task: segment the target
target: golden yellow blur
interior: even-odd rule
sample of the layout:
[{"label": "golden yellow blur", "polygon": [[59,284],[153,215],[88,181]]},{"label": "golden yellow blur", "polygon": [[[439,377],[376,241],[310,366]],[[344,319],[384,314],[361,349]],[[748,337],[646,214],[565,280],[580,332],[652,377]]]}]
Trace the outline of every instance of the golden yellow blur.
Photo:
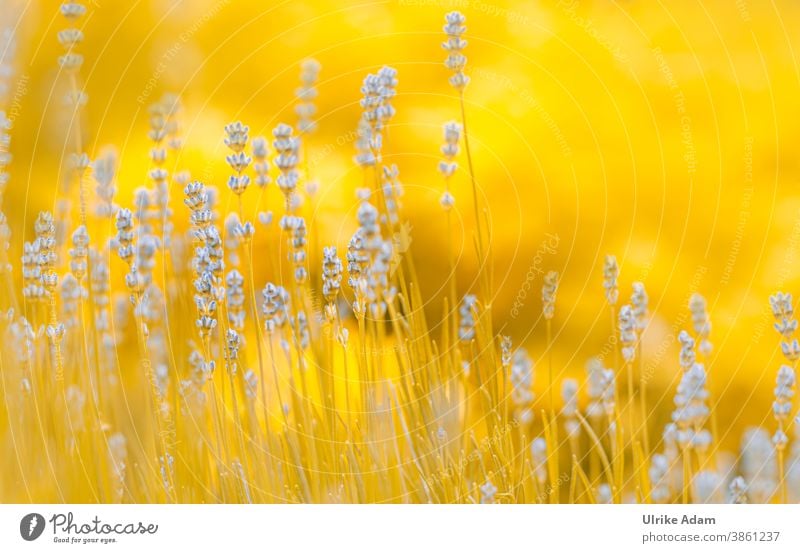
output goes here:
[{"label": "golden yellow blur", "polygon": [[[420,291],[431,332],[438,333],[448,284],[447,228],[439,201],[445,185],[437,170],[444,121],[460,120],[458,93],[449,86],[442,40],[443,13],[456,9],[467,15],[467,69],[471,81],[465,93],[469,138],[479,195],[490,217],[493,288],[492,317],[495,331],[526,347],[536,364],[534,386],[537,409],[547,409],[548,347],[541,295],[544,272],[555,269],[560,275],[552,332],[554,379],[584,378],[586,361],[599,353],[611,364],[610,315],[603,293],[603,259],[613,253],[620,265],[620,304],[628,303],[634,280],[645,284],[653,317],[642,339],[650,409],[651,450],[657,449],[680,377],[678,331],[691,328],[688,300],[695,291],[707,298],[714,350],[705,362],[718,431],[714,447],[736,453],[746,427],[759,424],[774,432],[772,405],[775,376],[783,361],[767,298],[778,290],[800,294],[800,100],[800,4],[787,0],[766,4],[747,1],[718,2],[419,0],[356,1],[146,0],[135,2],[94,0],[80,23],[85,35],[80,82],[89,98],[80,124],[87,154],[94,160],[106,145],[114,145],[121,155],[116,203],[131,207],[134,189],[148,183],[148,107],[168,92],[180,96],[183,149],[168,165],[221,190],[221,210],[236,209],[235,196],[228,191],[223,125],[238,120],[250,126],[250,136],[269,136],[280,121],[294,125],[300,61],[312,57],[321,63],[316,132],[303,141],[307,170],[320,185],[313,205],[303,206],[311,236],[311,278],[317,287],[322,245],[336,244],[342,257],[358,224],[356,190],[364,185],[364,174],[353,161],[363,77],[387,64],[398,70],[396,113],[384,136],[384,163],[397,165],[406,191],[403,204]],[[62,50],[55,33],[64,27],[57,0],[2,0],[0,24],[14,29],[17,45],[5,109],[13,124],[11,177],[2,204],[12,235],[8,254],[19,282],[23,240],[32,240],[38,211],[55,210],[66,172],[64,160],[72,151],[62,98],[69,86],[56,61]],[[453,177],[457,296],[480,291],[472,192],[466,170]],[[255,205],[257,193],[248,189],[246,209],[282,212],[282,195],[273,183]],[[178,229],[186,229],[188,216],[179,186],[171,191]],[[0,479],[0,501],[28,501],[31,497]],[[123,290],[124,265],[112,261],[112,288]],[[257,236],[255,257],[269,258],[271,245]],[[255,283],[259,291],[269,274],[264,266],[256,266]],[[71,225],[78,225],[78,203],[74,195]],[[183,500],[208,500],[201,492]]]}]

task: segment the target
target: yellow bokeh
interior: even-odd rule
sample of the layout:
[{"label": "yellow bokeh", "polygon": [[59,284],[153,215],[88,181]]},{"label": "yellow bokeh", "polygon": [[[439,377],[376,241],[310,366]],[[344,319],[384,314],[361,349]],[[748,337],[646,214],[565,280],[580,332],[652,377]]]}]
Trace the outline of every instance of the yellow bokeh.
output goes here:
[{"label": "yellow bokeh", "polygon": [[[690,324],[686,302],[693,291],[707,296],[715,349],[708,364],[710,385],[723,418],[732,422],[720,438],[725,448],[736,449],[744,421],[769,424],[772,387],[780,359],[766,299],[777,289],[800,293],[798,158],[800,7],[797,3],[588,1],[398,0],[379,1],[95,0],[85,20],[83,84],[89,97],[83,128],[90,158],[110,143],[120,150],[119,202],[130,203],[133,189],[147,182],[147,106],[169,91],[181,95],[185,148],[175,167],[191,169],[193,177],[223,188],[227,178],[222,126],[237,119],[251,126],[251,135],[268,135],[279,121],[292,123],[300,61],[311,56],[322,62],[318,101],[319,130],[306,141],[310,171],[320,183],[317,211],[310,219],[322,241],[345,247],[355,227],[356,190],[364,178],[352,160],[362,78],[385,64],[398,69],[397,115],[386,135],[385,161],[397,164],[406,187],[404,207],[411,224],[412,245],[430,318],[441,313],[441,291],[447,276],[443,219],[438,201],[444,185],[436,170],[443,121],[459,118],[457,97],[448,85],[440,42],[443,11],[460,8],[468,18],[467,120],[478,183],[491,217],[496,324],[540,359],[545,348],[538,268],[561,273],[555,321],[555,363],[560,376],[582,374],[586,359],[604,350],[611,326],[602,291],[602,256],[614,252],[620,262],[623,302],[633,281],[645,282],[655,317],[646,335],[645,349],[660,425],[667,421],[678,376],[676,332]],[[10,258],[19,260],[22,235],[30,240],[35,213],[54,206],[65,148],[64,83],[57,69],[58,1],[2,1],[17,38],[16,78],[6,100],[13,123],[14,164],[4,206],[14,235]],[[458,271],[460,294],[477,287],[471,192],[466,174],[457,175],[454,185],[457,224],[463,226]],[[280,210],[280,195],[273,186],[260,208]],[[547,234],[558,236],[555,252],[536,255]]]}]

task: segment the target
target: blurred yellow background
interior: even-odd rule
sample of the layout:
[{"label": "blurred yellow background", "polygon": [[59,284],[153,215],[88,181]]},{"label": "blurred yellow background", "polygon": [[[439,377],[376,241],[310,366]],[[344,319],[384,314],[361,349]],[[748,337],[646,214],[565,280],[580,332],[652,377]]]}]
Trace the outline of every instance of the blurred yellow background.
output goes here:
[{"label": "blurred yellow background", "polygon": [[[677,331],[690,325],[686,302],[695,290],[708,298],[715,348],[709,364],[710,385],[726,421],[741,413],[742,420],[770,424],[772,387],[780,359],[766,299],[777,289],[800,293],[800,203],[798,184],[800,4],[787,0],[772,3],[720,2],[417,0],[360,1],[96,0],[85,17],[82,78],[89,97],[84,128],[90,158],[111,143],[122,152],[118,202],[129,206],[134,188],[147,182],[147,106],[169,91],[181,95],[186,148],[175,166],[223,189],[229,172],[224,160],[223,124],[238,119],[251,126],[251,136],[269,134],[278,121],[292,124],[300,61],[310,56],[320,61],[318,132],[305,142],[311,171],[321,184],[317,210],[310,225],[343,249],[355,228],[355,191],[363,178],[352,160],[362,78],[387,63],[400,71],[396,110],[384,150],[386,162],[397,163],[407,192],[404,203],[424,293],[431,296],[430,317],[441,314],[441,287],[446,278],[445,227],[438,201],[443,184],[436,170],[442,123],[458,117],[458,101],[448,83],[441,50],[443,13],[457,8],[467,16],[468,61],[467,116],[479,187],[490,209],[495,283],[494,320],[539,359],[545,347],[538,268],[562,273],[555,318],[556,365],[563,374],[582,374],[585,360],[607,349],[610,322],[602,291],[602,256],[615,253],[621,265],[622,301],[627,301],[632,280],[645,282],[655,316],[646,334],[646,355],[660,424],[667,420],[679,376]],[[57,67],[60,1],[2,0],[4,15],[17,35],[16,75],[7,100],[14,128],[12,177],[4,207],[14,234],[11,257],[19,260],[22,232],[30,240],[35,213],[54,206],[64,145],[63,88]],[[471,290],[477,264],[470,237],[474,224],[468,179],[463,171],[455,181],[457,217],[464,230],[458,269],[460,294]],[[721,437],[726,448],[735,449],[743,426],[734,422]],[[556,251],[536,256],[547,234],[558,236]],[[278,193],[273,187],[262,207],[280,211]],[[175,210],[183,219],[178,190],[173,191]]]}]

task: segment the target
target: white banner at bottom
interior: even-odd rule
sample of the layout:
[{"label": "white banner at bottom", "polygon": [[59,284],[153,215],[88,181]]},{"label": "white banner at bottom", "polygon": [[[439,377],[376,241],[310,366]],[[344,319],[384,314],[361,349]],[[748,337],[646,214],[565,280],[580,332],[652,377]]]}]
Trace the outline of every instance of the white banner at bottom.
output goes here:
[{"label": "white banner at bottom", "polygon": [[606,550],[614,546],[629,550],[675,551],[676,545],[694,551],[800,551],[800,505],[691,505],[687,506],[595,505],[0,505],[0,552],[72,551],[122,552],[166,551],[170,548],[198,547],[200,551],[257,551],[392,552],[441,551],[478,552],[512,550]]}]

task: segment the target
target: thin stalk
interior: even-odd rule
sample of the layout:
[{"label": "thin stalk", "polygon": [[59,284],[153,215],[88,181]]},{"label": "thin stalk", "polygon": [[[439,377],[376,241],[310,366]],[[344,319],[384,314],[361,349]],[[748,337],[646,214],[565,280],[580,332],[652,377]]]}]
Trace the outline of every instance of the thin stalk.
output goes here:
[{"label": "thin stalk", "polygon": [[640,398],[640,414],[641,420],[640,431],[642,438],[644,454],[648,456],[650,451],[648,421],[648,415],[646,395],[647,381],[644,369],[644,361],[640,343],[639,359],[640,363],[639,367],[640,379],[640,388],[639,392]]},{"label": "thin stalk", "polygon": [[683,447],[681,451],[682,459],[682,500],[683,504],[689,504],[690,500],[690,488],[692,475],[690,454],[691,450],[687,447]]},{"label": "thin stalk", "polygon": [[548,391],[551,417],[553,417],[555,412],[554,387],[553,356],[552,349],[552,326],[551,319],[546,319],[546,334],[548,358],[548,374],[549,378],[548,385]]},{"label": "thin stalk", "polygon": [[[468,164],[469,173],[473,196],[473,203],[477,237],[479,249],[480,263],[479,268],[485,262],[484,253],[485,252],[481,224],[479,201],[474,169],[469,141],[469,135],[467,125],[466,113],[464,95],[464,89],[462,88],[459,95],[459,100],[464,141]],[[479,269],[482,279],[484,270]],[[484,301],[488,301],[488,297],[484,296]]]}]

